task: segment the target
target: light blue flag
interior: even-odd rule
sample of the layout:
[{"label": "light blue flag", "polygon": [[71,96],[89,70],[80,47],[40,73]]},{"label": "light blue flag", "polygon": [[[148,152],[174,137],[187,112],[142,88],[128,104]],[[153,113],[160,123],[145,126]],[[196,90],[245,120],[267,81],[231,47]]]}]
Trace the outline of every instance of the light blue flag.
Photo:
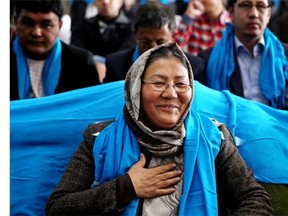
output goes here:
[{"label": "light blue flag", "polygon": [[[38,216],[45,215],[45,206],[50,195],[63,174],[70,159],[82,140],[82,134],[88,124],[113,118],[122,113],[124,104],[123,81],[114,82],[35,99],[29,99],[10,102],[10,215],[25,215]],[[288,112],[274,109],[264,105],[235,96],[226,91],[220,92],[208,88],[195,81],[195,95],[192,107],[197,111],[228,125],[236,140],[240,152],[250,168],[254,171],[255,176],[258,181],[274,183],[288,183],[288,145],[287,141],[288,131]]]},{"label": "light blue flag", "polygon": [[49,197],[63,173],[72,155],[82,140],[82,135],[87,125],[96,121],[101,121],[113,118],[122,112],[124,103],[123,86],[123,80],[115,83],[92,87],[35,99],[29,99],[10,102],[10,207],[11,215],[21,215],[40,216],[45,215],[44,209]]},{"label": "light blue flag", "polygon": [[230,129],[235,138],[236,144],[241,155],[245,161],[248,167],[252,169],[256,180],[265,183],[288,184],[288,141],[288,111],[279,110],[254,101],[248,100],[232,94],[227,91],[219,92],[206,87],[196,82],[195,90],[196,94],[193,103],[193,108],[199,112],[204,114],[211,118],[215,118],[219,121],[225,123]]}]

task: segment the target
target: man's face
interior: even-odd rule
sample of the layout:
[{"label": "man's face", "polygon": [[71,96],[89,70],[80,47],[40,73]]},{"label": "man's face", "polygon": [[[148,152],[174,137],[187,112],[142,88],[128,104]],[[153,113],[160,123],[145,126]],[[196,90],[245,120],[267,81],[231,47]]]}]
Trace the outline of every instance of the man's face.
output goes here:
[{"label": "man's face", "polygon": [[232,18],[235,28],[235,34],[239,39],[243,38],[260,39],[269,22],[271,15],[271,7],[268,7],[268,0],[238,0],[234,6],[233,10],[229,12],[231,12]]},{"label": "man's face", "polygon": [[97,6],[98,12],[99,14],[107,19],[114,19],[119,15],[120,9],[123,4],[123,0],[98,0],[95,2],[96,8]]},{"label": "man's face", "polygon": [[138,46],[140,53],[141,54],[150,49],[162,44],[169,42],[173,42],[173,36],[174,36],[170,29],[169,28],[167,23],[160,28],[146,28],[140,27],[134,32],[135,36],[136,42]]},{"label": "man's face", "polygon": [[19,39],[24,51],[25,55],[33,59],[44,59],[51,50],[52,49],[59,34],[62,23],[58,16],[52,12],[47,13],[37,12],[31,12],[26,10],[22,10],[18,17],[16,17],[16,34],[18,35]]}]

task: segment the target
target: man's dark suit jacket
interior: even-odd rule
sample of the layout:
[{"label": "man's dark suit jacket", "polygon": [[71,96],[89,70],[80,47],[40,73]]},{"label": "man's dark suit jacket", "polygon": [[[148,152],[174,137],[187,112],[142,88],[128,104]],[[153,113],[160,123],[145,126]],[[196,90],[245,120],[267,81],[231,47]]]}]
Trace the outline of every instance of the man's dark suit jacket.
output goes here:
[{"label": "man's dark suit jacket", "polygon": [[[241,76],[239,64],[237,58],[236,51],[236,47],[234,46],[234,54],[235,69],[231,76],[230,81],[230,92],[232,92],[234,94],[244,98],[243,86]],[[199,53],[198,56],[205,60],[205,71],[203,76],[204,78],[204,85],[207,85],[207,64],[210,56],[213,49],[213,47],[208,49],[207,49]],[[288,57],[288,44],[283,44],[283,45],[287,59]]]},{"label": "man's dark suit jacket", "polygon": [[[99,84],[98,73],[95,66],[92,53],[80,48],[65,44],[62,42],[61,70],[60,75],[59,82],[56,88],[55,94],[68,91],[77,89],[91,86]],[[18,74],[17,69],[16,56],[14,52],[12,44],[11,43],[10,54],[10,100],[19,100],[18,85]]]},{"label": "man's dark suit jacket", "polygon": [[72,28],[71,44],[85,49],[91,51],[93,55],[97,55],[105,57],[109,54],[122,50],[124,50],[132,47],[135,45],[135,41],[133,33],[131,24],[129,19],[121,9],[120,14],[117,19],[110,22],[106,30],[103,33],[103,28],[101,24],[105,19],[98,14],[95,16],[88,19],[83,20],[83,22],[77,24],[73,30]]},{"label": "man's dark suit jacket", "polygon": [[[122,80],[124,80],[129,69],[132,66],[133,62],[133,56],[135,49],[136,48],[132,48],[127,50],[121,51],[111,54],[106,57],[106,76],[104,79],[104,83]],[[194,76],[194,79],[202,83],[203,83],[204,67],[205,66],[204,62],[201,58],[185,53],[187,58],[191,64]]]}]

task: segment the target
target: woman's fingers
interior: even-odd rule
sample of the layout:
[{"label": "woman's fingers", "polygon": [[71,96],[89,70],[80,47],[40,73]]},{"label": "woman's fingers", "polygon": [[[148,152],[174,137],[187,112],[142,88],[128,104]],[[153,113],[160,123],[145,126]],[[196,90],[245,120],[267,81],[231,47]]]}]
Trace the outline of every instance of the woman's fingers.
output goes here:
[{"label": "woman's fingers", "polygon": [[172,193],[176,190],[172,187],[181,181],[182,171],[176,169],[176,164],[172,163],[152,168],[144,168],[145,160],[145,155],[140,155],[140,160],[129,169],[128,173],[130,177],[136,193],[139,198],[151,198]]}]

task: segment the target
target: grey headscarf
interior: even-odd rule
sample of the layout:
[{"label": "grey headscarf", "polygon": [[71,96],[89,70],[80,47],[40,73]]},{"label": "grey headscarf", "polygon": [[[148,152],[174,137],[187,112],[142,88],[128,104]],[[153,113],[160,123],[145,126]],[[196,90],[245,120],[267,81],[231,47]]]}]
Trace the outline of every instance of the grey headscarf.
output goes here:
[{"label": "grey headscarf", "polygon": [[189,111],[193,99],[194,85],[192,88],[192,98],[187,107],[183,115],[177,124],[170,130],[161,130],[153,131],[149,128],[141,121],[139,111],[140,113],[140,106],[141,88],[142,82],[141,78],[144,72],[147,61],[152,52],[156,52],[160,49],[164,47],[174,47],[181,55],[185,61],[188,69],[189,79],[190,83],[193,84],[193,74],[192,69],[190,63],[181,49],[176,43],[166,43],[149,50],[142,54],[134,63],[130,68],[126,76],[124,88],[126,105],[127,110],[133,121],[146,135],[153,139],[153,143],[149,142],[142,137],[138,137],[139,143],[145,147],[153,154],[160,157],[172,155],[178,152],[183,143],[183,139],[185,136],[185,128],[183,122]]},{"label": "grey headscarf", "polygon": [[[192,97],[183,115],[175,126],[169,130],[161,130],[153,131],[142,122],[140,113],[141,91],[142,80],[141,79],[146,67],[147,61],[152,53],[164,47],[172,48],[176,48],[176,51],[180,53],[187,65],[190,83],[193,84],[193,75],[191,66],[185,55],[176,43],[167,43],[154,48],[147,51],[140,56],[131,67],[126,77],[125,84],[125,91],[126,109],[128,112],[130,124],[135,129],[136,127],[137,139],[140,145],[151,153],[152,153],[152,157],[148,167],[154,167],[173,162],[177,165],[176,170],[183,170],[183,155],[181,152],[186,132],[184,125],[184,120],[188,113],[192,102],[194,89],[192,86]],[[182,187],[183,181],[181,180],[178,184],[174,185],[175,192],[169,195],[157,197],[150,199],[144,199],[142,213],[143,216],[154,215],[177,215],[179,206],[180,199],[182,192]]]}]

